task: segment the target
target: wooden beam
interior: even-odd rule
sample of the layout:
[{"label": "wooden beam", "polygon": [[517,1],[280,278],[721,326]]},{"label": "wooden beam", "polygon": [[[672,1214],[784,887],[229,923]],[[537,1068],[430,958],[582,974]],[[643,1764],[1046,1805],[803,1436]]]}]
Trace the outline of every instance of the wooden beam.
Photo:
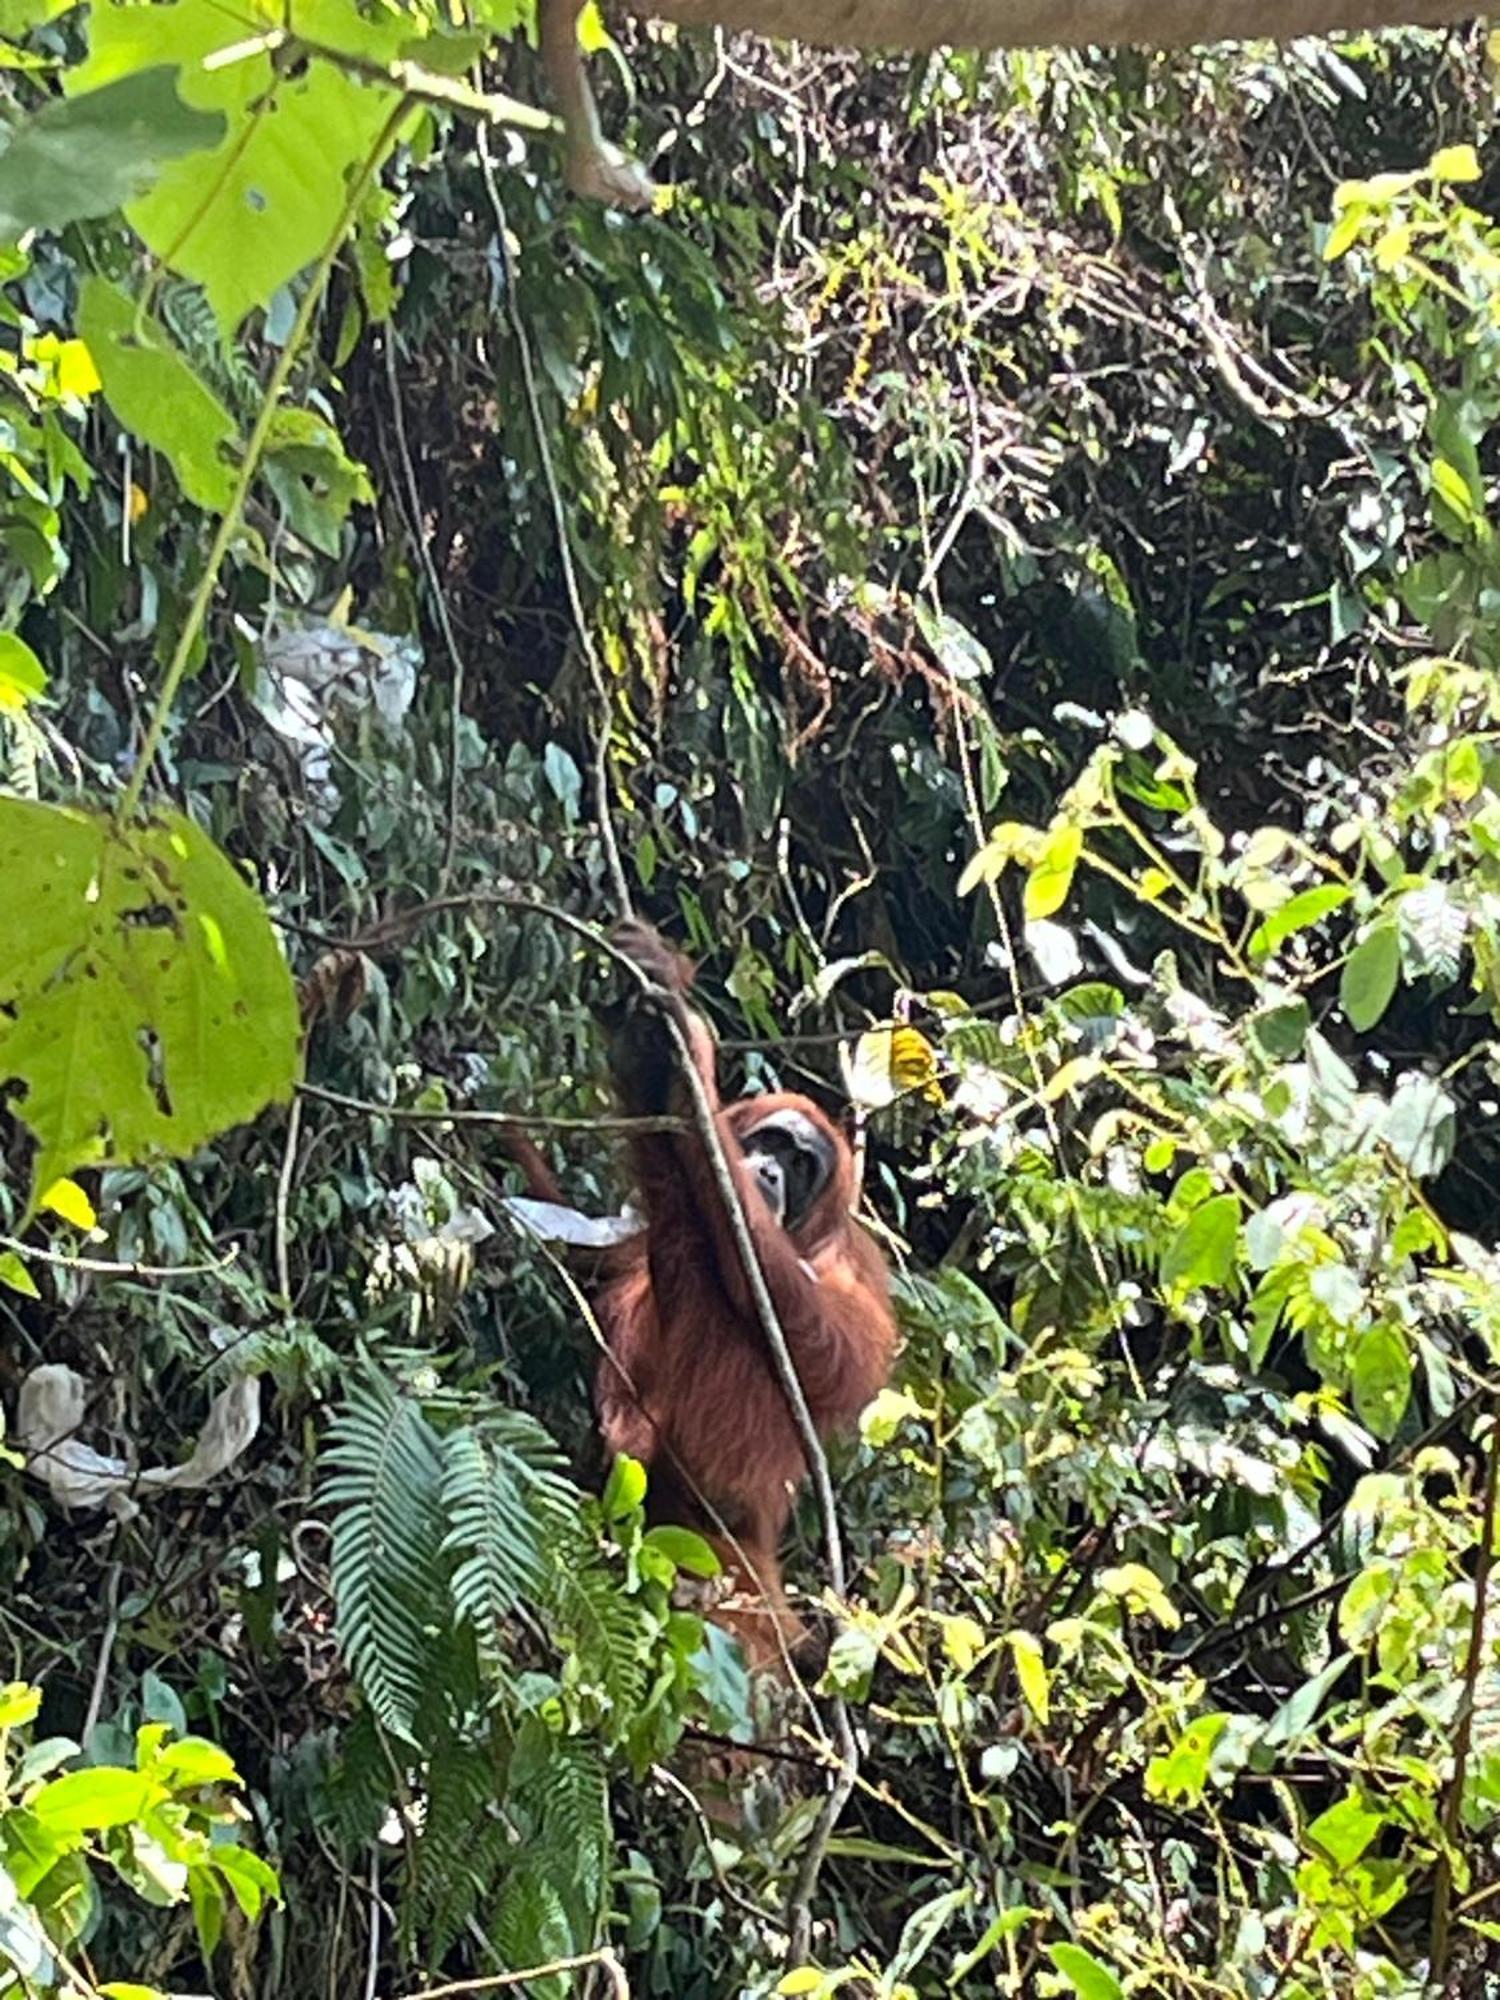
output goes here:
[{"label": "wooden beam", "polygon": [[770,39],[795,40],[826,47],[923,51],[944,46],[971,49],[1113,45],[1183,46],[1235,40],[1280,40],[1379,26],[1439,25],[1472,18],[1475,7],[1450,0],[1273,0],[1256,8],[1213,0],[1045,0],[637,0],[630,10],[640,15],[695,26],[748,31]]}]

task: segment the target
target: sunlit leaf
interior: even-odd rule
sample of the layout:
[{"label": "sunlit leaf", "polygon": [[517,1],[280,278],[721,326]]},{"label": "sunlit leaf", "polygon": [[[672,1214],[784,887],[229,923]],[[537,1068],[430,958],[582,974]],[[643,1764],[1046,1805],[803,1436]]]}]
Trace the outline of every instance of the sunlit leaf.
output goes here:
[{"label": "sunlit leaf", "polygon": [[1032,1633],[1016,1630],[1007,1636],[1015,1667],[1018,1684],[1029,1708],[1041,1724],[1046,1725],[1050,1712],[1050,1682],[1040,1641]]},{"label": "sunlit leaf", "polygon": [[1433,154],[1427,170],[1435,180],[1448,183],[1464,183],[1476,181],[1481,177],[1481,167],[1476,150],[1471,144],[1461,143],[1442,148]]},{"label": "sunlit leaf", "polygon": [[34,651],[15,633],[0,633],[0,712],[21,713],[31,701],[45,693],[47,677]]},{"label": "sunlit leaf", "polygon": [[141,1773],[108,1766],[97,1766],[68,1773],[43,1785],[28,1801],[28,1808],[48,1832],[62,1837],[124,1825],[140,1818],[149,1805],[161,1796],[159,1787]]},{"label": "sunlit leaf", "polygon": [[601,1503],[606,1517],[613,1521],[623,1520],[642,1504],[647,1490],[647,1475],[643,1464],[621,1452],[615,1459]]},{"label": "sunlit leaf", "polygon": [[1124,1988],[1115,1973],[1091,1952],[1071,1942],[1048,1945],[1048,1954],[1054,1966],[1081,2000],[1123,2000]]},{"label": "sunlit leaf", "polygon": [[20,1727],[34,1720],[40,1711],[42,1692],[40,1688],[27,1682],[15,1681],[0,1686],[0,1729],[12,1729]]},{"label": "sunlit leaf", "polygon": [[119,288],[91,274],[81,288],[77,322],[100,374],[105,398],[118,420],[141,441],[164,454],[186,496],[200,507],[220,513],[227,508],[234,484],[234,459],[237,449],[236,428],[228,411],[159,327],[148,318],[139,322],[134,304]]},{"label": "sunlit leaf", "polygon": [[1195,1209],[1168,1246],[1162,1260],[1161,1279],[1164,1287],[1189,1289],[1225,1283],[1234,1272],[1240,1219],[1239,1197],[1229,1193],[1211,1197]]},{"label": "sunlit leaf", "polygon": [[1108,1595],[1123,1600],[1132,1610],[1148,1616],[1165,1629],[1176,1629],[1181,1623],[1181,1615],[1169,1597],[1160,1578],[1147,1565],[1131,1562],[1105,1568],[1098,1576],[1099,1588]]},{"label": "sunlit leaf", "polygon": [[850,1094],[855,1104],[866,1110],[885,1107],[909,1095],[941,1104],[942,1098],[935,1050],[918,1028],[903,1026],[870,1030],[860,1035],[846,1072]]},{"label": "sunlit leaf", "polygon": [[[317,57],[278,68],[269,50],[244,46],[274,21],[205,0],[177,0],[157,6],[101,5],[91,13],[89,56],[65,78],[74,95],[163,63],[180,65],[179,88],[188,104],[219,115],[223,138],[209,151],[167,164],[153,188],[127,205],[126,217],[154,252],[204,288],[226,334],[234,331],[251,307],[261,306],[323,250],[341,210],[347,174],[366,158],[397,99],[394,88],[346,72]],[[309,36],[376,64],[394,60],[412,28],[399,9],[365,15],[349,0],[304,0],[296,22]],[[208,60],[233,47],[236,59],[215,64]]]},{"label": "sunlit leaf", "polygon": [[64,1177],[55,1181],[38,1196],[38,1209],[52,1212],[82,1231],[88,1232],[97,1226],[97,1215],[84,1190],[72,1179]]},{"label": "sunlit leaf", "polygon": [[1221,1712],[1198,1717],[1180,1734],[1170,1753],[1152,1758],[1146,1770],[1146,1788],[1150,1796],[1194,1807],[1200,1803],[1206,1789],[1214,1748],[1230,1720],[1229,1714]]},{"label": "sunlit leaf", "polygon": [[1386,1822],[1386,1815],[1367,1806],[1351,1794],[1313,1819],[1306,1828],[1305,1840],[1308,1847],[1323,1854],[1341,1868],[1349,1868],[1363,1855]]},{"label": "sunlit leaf", "polygon": [[1031,865],[1023,901],[1024,914],[1028,922],[1051,917],[1066,901],[1084,845],[1083,829],[1075,824],[1064,823],[1053,828],[1047,835],[1039,855]]},{"label": "sunlit leaf", "polygon": [[1352,890],[1344,884],[1331,883],[1316,886],[1300,892],[1281,905],[1259,926],[1250,939],[1249,949],[1253,958],[1269,957],[1294,935],[1311,928],[1351,899]]},{"label": "sunlit leaf", "polygon": [[649,1530],[644,1538],[645,1544],[660,1551],[679,1569],[700,1577],[710,1578],[719,1574],[722,1567],[718,1554],[703,1537],[692,1530],[679,1526],[661,1524]]},{"label": "sunlit leaf", "polygon": [[40,1291],[20,1255],[11,1250],[0,1251],[0,1284],[26,1298],[37,1299],[41,1297]]},{"label": "sunlit leaf", "polygon": [[299,1023],[294,986],[262,903],[237,869],[190,819],[163,810],[144,823],[122,828],[105,816],[0,798],[0,876],[28,918],[0,945],[0,1075],[23,1085],[14,1105],[37,1139],[33,1187],[46,1188],[79,1164],[137,1162],[161,1155],[181,1156],[291,1093],[299,1062]]}]

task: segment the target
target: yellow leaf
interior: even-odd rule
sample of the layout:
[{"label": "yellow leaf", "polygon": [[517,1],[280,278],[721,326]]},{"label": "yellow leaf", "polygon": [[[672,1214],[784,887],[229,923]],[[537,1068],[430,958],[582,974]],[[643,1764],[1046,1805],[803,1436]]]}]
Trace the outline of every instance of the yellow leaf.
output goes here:
[{"label": "yellow leaf", "polygon": [[1096,1056],[1077,1056],[1063,1064],[1048,1081],[1041,1096],[1044,1102],[1055,1102],[1068,1093],[1080,1089],[1100,1073],[1104,1066]]},{"label": "yellow leaf", "polygon": [[1039,1640],[1033,1634],[1022,1631],[1012,1631],[1008,1638],[1022,1695],[1038,1722],[1046,1725],[1050,1714],[1050,1681]]},{"label": "yellow leaf", "polygon": [[1468,522],[1476,516],[1475,503],[1466,479],[1450,462],[1440,456],[1433,460],[1431,471],[1432,486],[1437,497],[1451,509],[1461,522]]},{"label": "yellow leaf", "polygon": [[990,883],[997,881],[1011,860],[1029,861],[1040,845],[1043,837],[1033,828],[1020,822],[1004,822],[993,828],[986,846],[972,858],[960,877],[958,891],[960,895],[967,894],[981,882]]},{"label": "yellow leaf", "polygon": [[1040,852],[1032,862],[1023,901],[1024,915],[1029,922],[1053,916],[1066,901],[1084,844],[1083,829],[1076,824],[1064,823],[1052,828],[1046,836]]},{"label": "yellow leaf", "polygon": [[1430,160],[1428,171],[1435,180],[1446,183],[1471,182],[1480,179],[1481,169],[1475,148],[1467,143],[1441,148]]},{"label": "yellow leaf", "polygon": [[1387,202],[1412,189],[1422,177],[1420,172],[1386,172],[1374,176],[1362,184],[1369,199],[1378,202]]},{"label": "yellow leaf", "polygon": [[943,1617],[941,1621],[943,1648],[949,1660],[959,1673],[967,1673],[980,1655],[985,1642],[984,1628],[965,1615]]},{"label": "yellow leaf", "polygon": [[1406,224],[1397,224],[1386,230],[1376,243],[1374,250],[1374,257],[1377,267],[1384,271],[1392,271],[1410,252],[1413,235],[1411,227]]},{"label": "yellow leaf", "polygon": [[941,1101],[941,1092],[937,1083],[937,1058],[933,1046],[919,1030],[909,1025],[904,1025],[892,1031],[890,1065],[892,1079],[903,1092],[921,1093],[930,1100]]},{"label": "yellow leaf", "polygon": [[1137,1563],[1128,1563],[1103,1570],[1098,1579],[1100,1588],[1109,1595],[1125,1601],[1130,1607],[1150,1617],[1165,1629],[1174,1629],[1181,1624],[1181,1615],[1171,1602],[1161,1581],[1147,1566]]},{"label": "yellow leaf", "polygon": [[776,1989],[777,1995],[793,1996],[813,1994],[819,1991],[823,1982],[823,1975],[817,1968],[805,1966],[796,1969],[784,1976]]},{"label": "yellow leaf", "polygon": [[34,652],[15,633],[0,634],[0,711],[15,714],[23,713],[30,701],[44,694],[47,684],[47,676]]},{"label": "yellow leaf", "polygon": [[101,389],[101,380],[87,344],[81,339],[74,338],[60,341],[55,356],[56,380],[58,388],[62,393],[85,400]]},{"label": "yellow leaf", "polygon": [[0,1729],[9,1729],[22,1726],[34,1720],[40,1710],[42,1695],[41,1688],[21,1681],[14,1681],[0,1686]]},{"label": "yellow leaf", "polygon": [[850,1092],[856,1104],[868,1109],[883,1107],[908,1094],[939,1104],[943,1101],[935,1051],[924,1035],[913,1027],[903,1026],[892,1029],[868,1030],[860,1036],[847,1069]]},{"label": "yellow leaf", "polygon": [[886,1387],[880,1391],[860,1414],[859,1426],[862,1439],[876,1449],[888,1444],[902,1422],[911,1417],[921,1417],[922,1408],[907,1390]]},{"label": "yellow leaf", "polygon": [[129,490],[129,511],[132,524],[139,521],[148,510],[149,502],[147,494],[139,485],[132,481]]},{"label": "yellow leaf", "polygon": [[0,1252],[0,1283],[23,1296],[32,1299],[40,1299],[40,1292],[22,1260],[14,1251]]},{"label": "yellow leaf", "polygon": [[1344,208],[1325,242],[1322,254],[1325,262],[1335,262],[1348,251],[1358,238],[1367,211],[1364,206],[1356,204]]},{"label": "yellow leaf", "polygon": [[981,884],[995,882],[1003,872],[1009,857],[990,844],[978,851],[965,866],[958,880],[957,892],[960,897],[968,895]]},{"label": "yellow leaf", "polygon": [[580,47],[585,54],[595,54],[611,46],[611,39],[596,0],[586,0],[577,17],[577,33]]},{"label": "yellow leaf", "polygon": [[1137,891],[1143,900],[1150,902],[1159,901],[1171,887],[1170,879],[1161,868],[1152,866],[1144,869],[1136,882]]},{"label": "yellow leaf", "polygon": [[76,1182],[69,1178],[60,1178],[52,1183],[40,1197],[38,1206],[58,1215],[81,1231],[88,1232],[97,1227],[97,1215],[86,1193]]}]

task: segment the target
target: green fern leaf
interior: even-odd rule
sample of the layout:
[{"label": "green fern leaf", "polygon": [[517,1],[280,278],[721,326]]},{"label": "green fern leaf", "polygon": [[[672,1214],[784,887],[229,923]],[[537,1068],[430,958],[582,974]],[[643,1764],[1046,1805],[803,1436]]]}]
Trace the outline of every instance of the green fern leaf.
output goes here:
[{"label": "green fern leaf", "polygon": [[516,1412],[498,1412],[483,1423],[453,1433],[443,1443],[442,1507],[449,1524],[441,1552],[459,1557],[449,1585],[455,1612],[474,1627],[484,1652],[492,1652],[500,1624],[521,1600],[536,1601],[545,1593],[547,1571],[559,1544],[574,1538],[577,1493],[555,1470],[559,1455],[550,1437],[533,1419]]},{"label": "green fern leaf", "polygon": [[434,1632],[442,1620],[442,1460],[440,1443],[418,1404],[373,1370],[355,1381],[332,1427],[324,1460],[335,1472],[324,1484],[323,1498],[337,1509],[333,1530],[332,1571],[340,1641],[352,1671],[383,1726],[414,1742],[418,1707],[429,1687]]},{"label": "green fern leaf", "polygon": [[[529,1864],[517,1868],[506,1880],[494,1933],[496,1943],[507,1969],[520,1970],[572,1955],[573,1937],[560,1896],[550,1881]],[[528,1991],[538,2000],[565,2000],[569,1990],[569,1976],[561,1974],[529,1982]]]}]

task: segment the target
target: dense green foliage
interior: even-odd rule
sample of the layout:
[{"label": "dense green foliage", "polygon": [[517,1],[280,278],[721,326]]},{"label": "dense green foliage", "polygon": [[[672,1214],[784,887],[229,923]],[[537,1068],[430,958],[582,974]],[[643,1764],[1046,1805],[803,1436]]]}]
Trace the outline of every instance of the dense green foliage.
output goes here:
[{"label": "dense green foliage", "polygon": [[[1500,1991],[1500,1621],[1491,1572],[1500,1448],[1500,1142],[1500,556],[1495,513],[1500,204],[1483,38],[1418,34],[1184,55],[853,61],[640,32],[620,51],[586,20],[621,124],[670,196],[634,219],[567,201],[519,10],[299,0],[293,9],[1,0],[0,421],[1,1074],[7,1082],[0,1202],[0,1634],[0,1994],[399,1994],[523,1969],[529,1994],[1227,1994],[1246,2000]],[[811,1883],[802,1870],[830,1756],[811,1704],[731,1765],[741,1822],[706,1818],[716,1758],[774,1726],[683,1585],[706,1561],[694,1536],[644,1526],[641,1468],[597,1462],[588,1313],[572,1271],[516,1223],[496,1113],[536,1115],[582,1210],[622,1195],[595,1016],[617,879],[696,954],[735,1087],[779,1081],[855,1107],[869,1216],[894,1260],[905,1341],[895,1380],[832,1455],[851,1581],[823,1683],[859,1728],[859,1776]],[[824,1538],[807,1505],[789,1567],[816,1594]],[[811,1895],[812,1963],[788,1962],[788,1925]]]}]

